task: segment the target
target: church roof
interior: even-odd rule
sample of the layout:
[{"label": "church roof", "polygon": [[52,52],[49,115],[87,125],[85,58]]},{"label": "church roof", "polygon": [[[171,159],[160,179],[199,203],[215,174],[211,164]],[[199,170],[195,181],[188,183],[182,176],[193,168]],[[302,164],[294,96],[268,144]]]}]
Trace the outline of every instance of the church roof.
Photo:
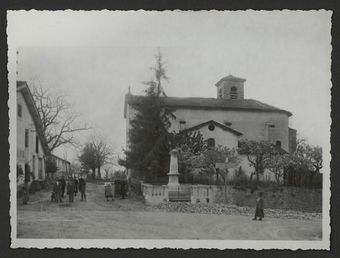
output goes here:
[{"label": "church roof", "polygon": [[[270,112],[283,113],[289,116],[293,115],[289,111],[283,110],[278,108],[261,102],[253,99],[241,99],[231,100],[227,99],[207,98],[191,97],[187,98],[171,97],[162,97],[166,106],[172,108],[195,109],[201,109],[224,110],[238,110],[249,111]],[[126,117],[126,105],[143,105],[147,97],[143,96],[138,96],[127,94],[125,98],[125,104],[124,117]]]},{"label": "church roof", "polygon": [[207,121],[186,129],[181,131],[182,132],[195,130],[207,125],[213,124],[218,127],[226,131],[228,131],[238,136],[244,135],[242,133],[238,131],[220,123],[213,120],[209,120],[211,121]]},{"label": "church roof", "polygon": [[35,125],[37,133],[42,145],[44,153],[48,156],[50,154],[50,150],[48,146],[47,141],[43,132],[43,127],[41,119],[38,111],[36,106],[31,92],[26,82],[24,81],[17,81],[17,92],[21,92],[26,103]]},{"label": "church roof", "polygon": [[223,81],[229,81],[240,82],[244,82],[247,80],[239,77],[236,77],[232,75],[227,75],[229,76],[224,77],[218,81],[215,85],[217,86],[218,85]]}]

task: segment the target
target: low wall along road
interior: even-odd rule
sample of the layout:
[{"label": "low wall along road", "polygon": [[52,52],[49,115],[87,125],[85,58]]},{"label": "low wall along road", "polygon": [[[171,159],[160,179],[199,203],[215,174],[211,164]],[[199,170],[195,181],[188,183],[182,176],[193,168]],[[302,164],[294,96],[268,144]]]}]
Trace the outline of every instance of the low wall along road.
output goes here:
[{"label": "low wall along road", "polygon": [[[254,191],[250,189],[238,189],[228,185],[226,193],[224,191],[224,187],[203,185],[180,185],[176,188],[169,189],[167,185],[153,185],[144,183],[142,186],[142,191],[146,204],[151,205],[156,205],[163,202],[174,201],[189,201],[192,203],[224,203],[239,206],[247,206],[251,207],[255,205],[259,192],[262,191],[264,195],[265,204],[265,208],[303,211],[310,212],[322,212],[322,189],[313,189],[293,187],[278,187],[274,188],[270,187],[261,189]],[[176,200],[176,191],[178,192]]]}]

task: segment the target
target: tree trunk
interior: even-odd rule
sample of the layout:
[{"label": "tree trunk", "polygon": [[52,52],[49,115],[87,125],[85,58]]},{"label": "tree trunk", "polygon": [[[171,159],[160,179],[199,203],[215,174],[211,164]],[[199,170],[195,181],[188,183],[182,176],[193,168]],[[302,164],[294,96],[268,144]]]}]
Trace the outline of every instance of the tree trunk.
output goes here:
[{"label": "tree trunk", "polygon": [[98,178],[101,179],[101,175],[100,166],[98,168]]},{"label": "tree trunk", "polygon": [[276,181],[278,186],[279,185],[281,184],[280,180],[281,176],[280,177],[280,172],[277,172],[276,177]]},{"label": "tree trunk", "polygon": [[252,183],[253,176],[255,175],[255,172],[252,172],[249,179],[249,183]]},{"label": "tree trunk", "polygon": [[219,170],[217,167],[216,172],[217,172],[216,175],[216,180],[215,184],[218,185],[219,179]]},{"label": "tree trunk", "polygon": [[227,181],[225,177],[224,182],[224,193],[225,203],[227,203]]},{"label": "tree trunk", "polygon": [[256,173],[256,182],[258,185],[259,181],[259,172],[258,171],[254,172]]},{"label": "tree trunk", "polygon": [[95,179],[95,168],[92,168],[92,178]]}]

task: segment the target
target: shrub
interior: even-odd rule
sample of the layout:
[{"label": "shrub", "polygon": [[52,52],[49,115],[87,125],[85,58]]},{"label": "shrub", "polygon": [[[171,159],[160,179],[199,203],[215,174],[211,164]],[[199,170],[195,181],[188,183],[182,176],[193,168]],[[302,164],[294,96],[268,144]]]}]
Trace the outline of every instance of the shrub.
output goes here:
[{"label": "shrub", "polygon": [[242,166],[239,166],[238,170],[236,171],[234,176],[233,179],[229,180],[228,184],[235,186],[246,187],[250,186],[249,185],[249,181],[247,176],[245,172],[242,168]]},{"label": "shrub", "polygon": [[140,196],[142,195],[141,186],[141,182],[138,180],[131,178],[128,181],[129,195],[136,196]]}]

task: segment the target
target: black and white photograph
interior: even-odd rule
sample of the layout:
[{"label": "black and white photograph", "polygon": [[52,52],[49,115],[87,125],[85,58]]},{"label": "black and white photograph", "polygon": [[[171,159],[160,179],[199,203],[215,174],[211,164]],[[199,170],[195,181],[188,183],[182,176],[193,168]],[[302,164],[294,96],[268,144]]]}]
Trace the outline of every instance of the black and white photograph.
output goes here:
[{"label": "black and white photograph", "polygon": [[42,248],[187,248],[248,249],[330,249],[330,195],[331,55],[331,11],[322,10],[304,11],[178,11],[31,11],[7,11],[10,134],[11,248]]}]

